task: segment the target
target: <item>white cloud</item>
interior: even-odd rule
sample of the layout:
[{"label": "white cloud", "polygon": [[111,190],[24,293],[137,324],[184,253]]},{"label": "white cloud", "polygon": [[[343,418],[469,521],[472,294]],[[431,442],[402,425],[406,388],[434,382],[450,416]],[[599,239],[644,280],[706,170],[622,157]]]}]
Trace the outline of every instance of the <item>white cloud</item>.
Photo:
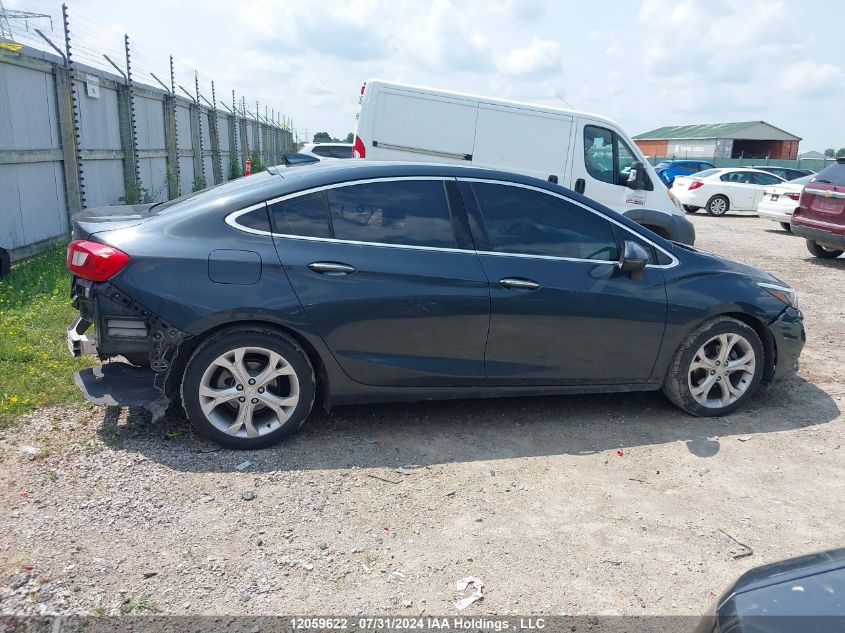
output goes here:
[{"label": "white cloud", "polygon": [[560,46],[558,42],[534,37],[527,47],[514,49],[505,57],[500,66],[502,71],[510,75],[529,77],[545,77],[557,73],[561,69]]},{"label": "white cloud", "polygon": [[[778,0],[643,0],[639,3],[601,0],[563,5],[555,0],[299,0],[252,0],[244,5],[225,0],[146,0],[143,6],[109,0],[77,0],[70,6],[71,28],[81,61],[102,60],[101,52],[122,59],[122,32],[131,32],[139,78],[150,70],[167,80],[167,58],[172,52],[177,62],[177,81],[191,88],[194,68],[200,71],[201,90],[208,91],[209,80],[214,78],[218,95],[244,94],[253,107],[256,99],[293,118],[300,129],[321,129],[341,137],[354,128],[360,82],[375,77],[562,107],[560,95],[574,107],[614,118],[632,134],[668,124],[763,119],[806,138],[801,150],[845,145],[840,112],[845,96],[844,64],[835,56],[835,43],[841,39],[841,21],[834,20],[827,0],[804,0],[799,4]],[[61,24],[57,0],[26,0],[29,9],[53,14],[58,32]]]}]

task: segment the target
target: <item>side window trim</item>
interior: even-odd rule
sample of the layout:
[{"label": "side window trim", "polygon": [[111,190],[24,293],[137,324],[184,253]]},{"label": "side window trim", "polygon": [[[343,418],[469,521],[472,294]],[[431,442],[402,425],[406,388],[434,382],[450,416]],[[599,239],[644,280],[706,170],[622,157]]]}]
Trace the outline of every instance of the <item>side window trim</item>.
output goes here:
[{"label": "side window trim", "polygon": [[252,211],[259,209],[263,207],[267,209],[267,202],[261,202],[233,212],[227,215],[224,220],[226,224],[238,230],[252,234],[269,236],[273,233],[245,226],[237,222],[238,218]]},{"label": "side window trim", "polygon": [[391,248],[462,253],[476,253],[474,246],[461,247],[460,236],[454,235],[458,246],[455,248],[363,241],[343,239],[336,239],[330,212],[329,215],[329,230],[332,238],[317,237],[255,230],[237,223],[238,217],[263,206],[268,208],[275,203],[319,193],[328,209],[327,190],[370,183],[406,181],[439,181],[444,183],[444,193],[451,218],[453,219],[453,233],[455,212],[462,213],[463,209],[455,209],[453,197],[449,195],[448,183],[457,183],[455,176],[396,176],[344,181],[306,189],[273,198],[230,213],[225,218],[225,222],[238,230],[254,234],[300,240]]},{"label": "side window trim", "polygon": [[[650,245],[657,252],[662,253],[671,259],[671,263],[666,265],[654,264],[648,264],[647,267],[668,269],[679,265],[679,260],[671,253],[667,251],[651,240],[612,218],[584,204],[560,194],[527,184],[491,179],[464,177],[458,177],[459,183],[470,183],[474,182],[501,185],[532,190],[544,194],[560,199],[580,207],[609,222],[616,227],[631,234]],[[606,260],[599,260],[583,259],[544,255],[509,253],[495,251],[477,250],[481,254],[503,256],[581,262],[596,264],[602,264],[620,265],[620,263]]]}]

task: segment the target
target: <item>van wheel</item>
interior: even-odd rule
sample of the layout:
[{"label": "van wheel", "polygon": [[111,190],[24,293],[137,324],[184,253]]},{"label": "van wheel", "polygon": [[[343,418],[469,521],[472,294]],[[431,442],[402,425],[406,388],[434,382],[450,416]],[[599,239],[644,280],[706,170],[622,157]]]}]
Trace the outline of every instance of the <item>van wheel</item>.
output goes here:
[{"label": "van wheel", "polygon": [[826,259],[834,259],[842,255],[845,251],[829,248],[821,245],[814,241],[807,239],[806,243],[808,251],[817,258]]},{"label": "van wheel", "polygon": [[238,326],[215,334],[197,348],[188,362],[182,382],[182,399],[189,420],[198,432],[221,445],[232,449],[257,449],[273,445],[295,432],[304,424],[312,409],[316,388],[314,372],[308,357],[294,340],[270,328],[258,326]]},{"label": "van wheel", "polygon": [[781,222],[780,224],[781,228],[787,232],[792,232],[791,225],[790,223],[785,222]]},{"label": "van wheel", "polygon": [[690,213],[691,214],[696,213],[699,209],[700,207],[693,206],[689,205],[683,205],[683,208],[686,213]]},{"label": "van wheel", "polygon": [[726,415],[743,405],[756,391],[762,378],[765,362],[763,345],[754,329],[739,320],[728,317],[718,317],[702,325],[691,333],[678,349],[667,373],[662,389],[667,398],[684,411],[697,416],[713,416]]},{"label": "van wheel", "polygon": [[712,216],[723,216],[729,209],[729,201],[727,197],[723,195],[715,195],[708,201],[705,208],[708,214]]}]

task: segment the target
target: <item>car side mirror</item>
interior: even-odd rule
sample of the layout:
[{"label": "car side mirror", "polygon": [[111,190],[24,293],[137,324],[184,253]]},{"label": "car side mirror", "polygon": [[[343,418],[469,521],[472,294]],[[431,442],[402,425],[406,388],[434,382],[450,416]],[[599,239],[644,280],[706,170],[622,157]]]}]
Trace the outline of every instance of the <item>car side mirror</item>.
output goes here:
[{"label": "car side mirror", "polygon": [[621,265],[621,271],[629,274],[632,279],[637,280],[642,279],[642,272],[648,263],[649,257],[648,251],[638,243],[633,241],[625,241]]},{"label": "car side mirror", "polygon": [[641,190],[645,188],[645,171],[643,163],[639,161],[634,161],[631,165],[628,179],[626,183],[626,187],[633,190]]}]

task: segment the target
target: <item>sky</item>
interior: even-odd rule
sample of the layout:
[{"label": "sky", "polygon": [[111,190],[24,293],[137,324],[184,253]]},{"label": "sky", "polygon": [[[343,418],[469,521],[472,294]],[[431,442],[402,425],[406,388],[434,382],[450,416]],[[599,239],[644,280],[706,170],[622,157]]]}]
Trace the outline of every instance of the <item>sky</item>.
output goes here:
[{"label": "sky", "polygon": [[[175,56],[177,82],[193,91],[194,70],[199,71],[200,91],[210,98],[210,80],[215,80],[218,97],[230,103],[232,88],[253,110],[257,99],[263,115],[265,104],[288,117],[301,136],[323,130],[340,139],[354,129],[361,84],[370,77],[593,112],[614,119],[631,135],[666,125],[763,120],[803,138],[799,151],[845,147],[845,58],[840,55],[845,6],[841,0],[619,0],[615,1],[521,0],[247,0],[145,0],[139,3],[110,0],[68,0],[71,30],[79,61],[93,63],[104,52],[118,62],[122,60],[124,33],[130,33],[136,78],[155,85],[150,72],[167,82],[169,54]],[[3,0],[7,8],[52,14],[57,43],[61,43],[60,3],[50,0]],[[31,23],[49,31],[47,20]],[[19,34],[26,26],[19,21],[15,27]]]}]

